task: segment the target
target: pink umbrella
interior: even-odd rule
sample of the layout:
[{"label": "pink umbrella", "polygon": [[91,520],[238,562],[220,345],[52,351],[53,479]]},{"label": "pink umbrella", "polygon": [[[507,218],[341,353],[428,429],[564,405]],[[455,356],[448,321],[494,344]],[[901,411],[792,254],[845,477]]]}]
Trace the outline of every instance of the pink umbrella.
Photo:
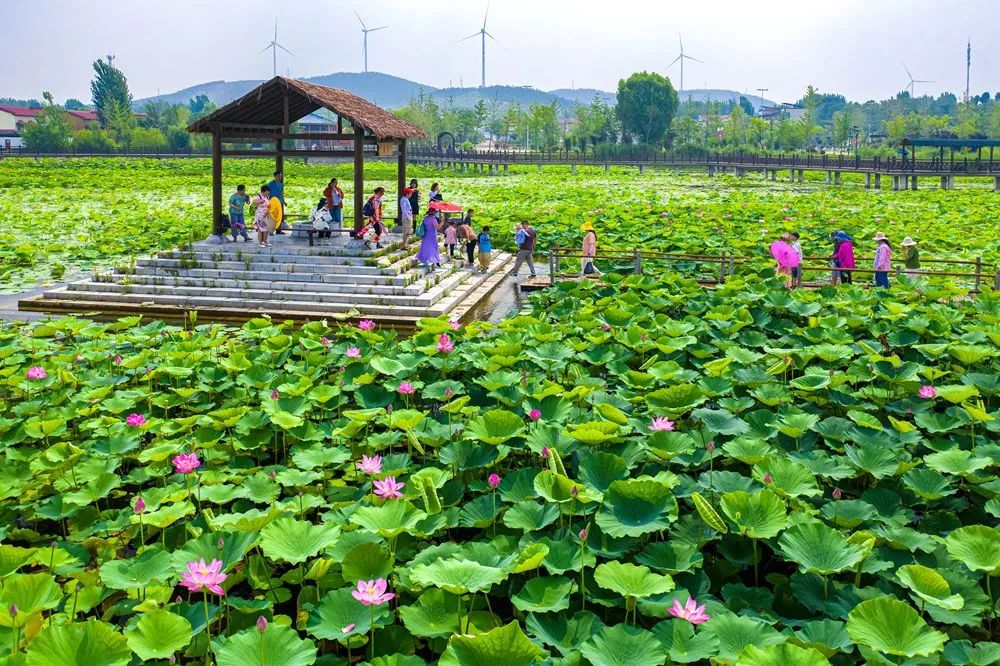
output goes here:
[{"label": "pink umbrella", "polygon": [[800,260],[797,253],[791,245],[783,241],[779,240],[772,243],[770,247],[770,253],[781,267],[794,267],[800,265]]}]

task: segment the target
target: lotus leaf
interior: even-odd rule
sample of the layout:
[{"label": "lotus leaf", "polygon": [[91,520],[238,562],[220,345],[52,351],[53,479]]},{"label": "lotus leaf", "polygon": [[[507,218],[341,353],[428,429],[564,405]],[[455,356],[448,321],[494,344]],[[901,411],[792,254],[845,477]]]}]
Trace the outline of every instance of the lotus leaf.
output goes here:
[{"label": "lotus leaf", "polygon": [[854,642],[885,654],[909,658],[934,654],[941,651],[946,639],[944,634],[929,627],[914,609],[904,602],[886,596],[861,602],[848,614],[847,631]]}]

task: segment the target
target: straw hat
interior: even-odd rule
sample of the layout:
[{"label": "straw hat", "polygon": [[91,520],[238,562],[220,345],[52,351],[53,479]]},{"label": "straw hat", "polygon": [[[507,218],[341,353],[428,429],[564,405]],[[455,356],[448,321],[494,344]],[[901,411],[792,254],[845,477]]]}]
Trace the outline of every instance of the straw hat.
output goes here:
[{"label": "straw hat", "polygon": [[581,230],[585,232],[596,231],[591,222],[589,221],[585,221],[585,223],[581,226]]},{"label": "straw hat", "polygon": [[913,246],[917,245],[917,242],[907,235],[903,240],[901,244],[903,246]]},{"label": "straw hat", "polygon": [[883,240],[887,240],[886,236],[882,231],[878,232],[874,235],[873,240],[879,241]]}]

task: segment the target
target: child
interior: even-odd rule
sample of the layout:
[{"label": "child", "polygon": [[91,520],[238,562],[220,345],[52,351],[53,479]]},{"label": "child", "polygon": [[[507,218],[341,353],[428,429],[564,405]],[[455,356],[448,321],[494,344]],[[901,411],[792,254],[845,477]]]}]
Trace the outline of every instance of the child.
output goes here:
[{"label": "child", "polygon": [[258,236],[258,245],[263,248],[269,246],[268,242],[269,225],[273,223],[270,218],[269,212],[270,198],[270,191],[269,186],[265,185],[261,187],[260,193],[253,199],[252,204],[255,208],[254,225],[255,230]]},{"label": "child", "polygon": [[802,278],[802,269],[803,253],[799,239],[799,234],[796,232],[791,232],[788,234],[790,243],[798,258],[798,265],[791,267],[791,288],[797,288],[801,286]]},{"label": "child", "polygon": [[367,200],[362,210],[362,215],[365,219],[365,227],[359,234],[360,237],[365,238],[365,244],[368,249],[371,249],[370,241],[363,232],[367,230],[374,240],[376,248],[381,248],[380,239],[385,230],[382,220],[382,198],[385,193],[385,188],[381,187],[377,187],[374,191],[373,195]]},{"label": "child", "polygon": [[492,249],[490,233],[490,226],[484,226],[482,232],[478,235],[479,259],[480,269],[482,273],[486,273],[491,261],[491,255]]},{"label": "child", "polygon": [[245,185],[242,184],[237,187],[236,192],[229,198],[229,213],[232,242],[236,242],[237,236],[242,235],[245,243],[250,241],[246,228],[244,215],[245,207],[248,203],[249,199],[245,191]]},{"label": "child", "polygon": [[445,244],[448,250],[449,258],[454,259],[455,254],[454,254],[457,243],[457,232],[455,222],[449,219],[446,223],[444,234]]},{"label": "child", "polygon": [[875,287],[888,288],[889,286],[888,274],[891,269],[891,248],[887,237],[881,232],[877,232],[874,237],[877,245],[874,267]]}]

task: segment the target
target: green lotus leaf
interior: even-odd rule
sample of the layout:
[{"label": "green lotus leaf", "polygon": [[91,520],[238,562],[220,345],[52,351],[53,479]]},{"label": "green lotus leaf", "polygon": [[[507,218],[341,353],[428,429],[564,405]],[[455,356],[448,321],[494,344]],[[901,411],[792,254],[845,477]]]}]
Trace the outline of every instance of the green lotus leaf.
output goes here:
[{"label": "green lotus leaf", "polygon": [[438,662],[439,666],[525,666],[538,662],[545,656],[545,652],[533,643],[524,633],[520,626],[515,620],[508,624],[477,635],[453,635],[449,641],[448,646]]},{"label": "green lotus leaf", "polygon": [[377,543],[365,542],[354,546],[344,557],[342,563],[342,575],[345,581],[354,583],[360,580],[371,580],[388,577],[392,569],[392,560],[390,554]]},{"label": "green lotus leaf", "polygon": [[421,521],[428,517],[427,513],[417,508],[405,500],[391,500],[382,506],[363,506],[358,508],[351,514],[350,521],[365,530],[377,533],[386,538],[392,538],[403,532],[414,532]]},{"label": "green lotus leaf", "polygon": [[678,416],[695,408],[707,400],[702,390],[694,384],[684,383],[657,390],[647,394],[645,398],[648,405],[655,410],[664,412],[669,416]]},{"label": "green lotus leaf", "polygon": [[693,626],[685,620],[669,619],[660,622],[651,629],[653,633],[667,651],[671,661],[678,663],[690,663],[705,660],[717,652],[719,645],[718,639],[713,633],[703,631],[696,634]]},{"label": "green lotus leaf", "polygon": [[607,421],[593,421],[577,424],[568,424],[565,434],[574,439],[588,446],[598,446],[610,442],[618,440],[621,427],[613,422]]},{"label": "green lotus leaf", "polygon": [[628,415],[610,403],[599,403],[594,406],[597,411],[603,418],[620,426],[625,426],[628,422]]},{"label": "green lotus leaf", "polygon": [[594,571],[594,579],[600,587],[613,591],[627,598],[638,599],[660,594],[664,594],[674,589],[674,580],[668,575],[655,574],[647,567],[629,563],[613,562],[605,562],[596,567]]},{"label": "green lotus leaf", "polygon": [[491,410],[471,420],[467,425],[463,433],[468,438],[496,446],[522,434],[525,429],[525,423],[523,419],[512,412],[504,410]]},{"label": "green lotus leaf", "polygon": [[721,499],[721,507],[726,516],[736,525],[740,533],[754,539],[765,539],[775,536],[786,526],[786,510],[785,503],[773,493],[767,490],[762,490],[754,493],[740,491],[725,493]]},{"label": "green lotus leaf", "polygon": [[779,544],[785,558],[798,564],[801,571],[805,573],[816,573],[822,575],[836,573],[855,566],[862,558],[863,552],[861,547],[848,542],[842,533],[817,521],[793,525],[783,533],[779,540]]},{"label": "green lotus leaf", "polygon": [[821,491],[816,481],[815,475],[805,466],[792,460],[779,457],[771,457],[764,461],[758,466],[761,472],[758,477],[762,481],[765,473],[771,476],[771,482],[768,487],[772,491],[782,497],[796,498],[804,496],[808,497],[820,495]]},{"label": "green lotus leaf", "polygon": [[415,604],[399,607],[399,614],[405,626],[413,635],[426,638],[444,637],[460,633],[459,616],[460,610],[458,596],[450,594],[441,589],[433,588],[424,591],[420,596]]},{"label": "green lotus leaf", "polygon": [[516,504],[505,512],[503,518],[503,524],[512,529],[517,529],[527,532],[537,531],[552,524],[559,516],[559,510],[556,504],[547,503],[543,504],[533,500],[526,500]]},{"label": "green lotus leaf", "polygon": [[983,571],[990,575],[997,575],[1000,571],[1000,530],[982,525],[972,525],[959,528],[951,532],[944,541],[949,556],[964,563],[968,568],[974,571]]},{"label": "green lotus leaf", "polygon": [[604,496],[603,503],[596,517],[596,522],[606,534],[613,537],[638,536],[667,528],[677,518],[678,506],[671,489],[664,484],[651,479],[632,479],[616,481],[610,485]]},{"label": "green lotus leaf", "polygon": [[821,390],[830,385],[831,381],[830,375],[826,372],[818,373],[806,374],[796,378],[789,382],[790,386],[803,391],[810,392]]},{"label": "green lotus leaf", "polygon": [[[315,638],[327,640],[337,640],[345,643],[353,636],[365,636],[372,626],[372,607],[367,607],[357,601],[352,594],[352,588],[342,588],[326,593],[309,616],[306,626],[306,631]],[[377,627],[385,624],[391,617],[391,611],[388,605],[383,604],[374,608],[374,617]]]},{"label": "green lotus leaf", "polygon": [[762,648],[783,643],[785,638],[764,620],[727,613],[721,613],[712,617],[710,621],[703,625],[702,633],[714,635],[718,644],[716,656],[719,660],[725,660],[735,662],[746,647],[751,645]]},{"label": "green lotus leaf", "polygon": [[549,470],[544,470],[536,476],[533,483],[536,494],[548,501],[562,504],[572,502],[586,503],[596,501],[600,498],[588,487],[565,476]]},{"label": "green lotus leaf", "polygon": [[692,412],[692,416],[703,423],[706,428],[713,433],[732,436],[737,436],[746,433],[749,429],[749,425],[742,419],[723,409],[716,410],[701,408]]},{"label": "green lotus leaf", "polygon": [[271,623],[263,634],[254,627],[247,628],[227,638],[221,647],[215,651],[217,666],[246,666],[251,664],[255,666],[311,666],[317,659],[316,646],[312,640],[300,638],[296,630],[286,625]]},{"label": "green lotus leaf", "polygon": [[[143,514],[141,518],[143,524],[147,527],[151,526],[161,529],[165,529],[185,517],[195,513],[195,508],[194,504],[186,500],[172,504],[163,506],[155,510]],[[139,516],[135,515],[130,518],[136,525],[139,521]]]},{"label": "green lotus leaf", "polygon": [[25,660],[28,666],[123,666],[131,660],[132,652],[124,636],[116,631],[107,623],[94,619],[89,619],[82,623],[56,624],[48,624],[35,639],[30,642]]},{"label": "green lotus leaf", "polygon": [[1000,663],[1000,643],[990,642],[978,642],[974,645],[968,640],[957,641],[953,640],[947,643],[942,654],[947,663],[957,666],[990,666]]},{"label": "green lotus leaf", "polygon": [[664,663],[666,656],[660,643],[651,632],[635,627],[621,624],[613,627],[605,627],[580,646],[581,654],[594,666],[657,666]]},{"label": "green lotus leaf", "polygon": [[165,659],[187,646],[192,637],[192,625],[186,618],[166,610],[158,609],[141,614],[135,625],[125,631],[125,637],[131,650],[144,660]]},{"label": "green lotus leaf", "polygon": [[911,470],[905,473],[902,478],[905,485],[916,495],[924,500],[937,500],[957,492],[957,488],[951,486],[947,477],[936,471],[923,468]]},{"label": "green lotus leaf", "polygon": [[284,516],[271,522],[262,530],[260,544],[265,554],[269,558],[295,564],[303,562],[331,545],[339,535],[339,529],[330,524],[316,525],[306,521]]},{"label": "green lotus leaf", "polygon": [[36,613],[57,607],[64,597],[55,581],[54,577],[48,574],[38,573],[34,574],[13,574],[6,579],[0,592],[0,602],[5,610],[15,606],[19,610],[13,618],[8,612],[0,613],[0,626],[9,627],[24,627]]},{"label": "green lotus leaf", "polygon": [[523,586],[511,599],[515,607],[522,612],[548,612],[563,611],[569,608],[570,593],[574,585],[572,580],[563,576],[552,576],[548,577],[536,577],[529,580]]},{"label": "green lotus leaf", "polygon": [[852,640],[857,644],[866,646],[878,652],[894,656],[911,658],[919,656],[928,656],[941,651],[946,639],[946,635],[929,627],[916,610],[904,602],[886,596],[861,602],[848,615],[847,630]]},{"label": "green lotus leaf", "polygon": [[815,649],[802,647],[788,643],[761,648],[753,645],[748,646],[741,652],[735,666],[829,666],[830,661]]},{"label": "green lotus leaf", "polygon": [[651,568],[670,574],[689,573],[703,566],[703,556],[699,549],[697,544],[684,542],[676,540],[669,541],[655,542],[648,545],[636,556],[636,561]]},{"label": "green lotus leaf", "polygon": [[227,571],[243,560],[246,554],[255,545],[259,538],[259,534],[251,532],[216,531],[218,532],[208,532],[197,538],[187,541],[182,548],[174,551],[171,555],[174,570],[178,571],[183,570],[186,564],[203,558],[207,562],[216,559],[223,561],[223,571]]},{"label": "green lotus leaf", "polygon": [[846,629],[846,623],[830,619],[809,621],[788,640],[798,645],[815,649],[828,658],[839,652],[851,652],[854,648]]},{"label": "green lotus leaf", "polygon": [[101,579],[106,586],[112,589],[123,590],[144,588],[155,581],[166,582],[175,574],[176,569],[169,554],[165,551],[156,549],[146,551],[134,558],[123,560],[111,560],[101,565],[100,570]]},{"label": "green lotus leaf", "polygon": [[543,643],[554,647],[565,656],[577,650],[579,646],[605,626],[597,616],[588,611],[579,611],[570,618],[564,613],[550,613],[538,614],[532,613],[527,616],[526,625],[531,635]]},{"label": "green lotus leaf", "polygon": [[422,587],[437,587],[453,594],[466,594],[472,592],[487,592],[492,586],[501,582],[508,576],[501,568],[488,566],[459,557],[436,560],[429,564],[419,564],[410,569],[410,577],[413,582]]},{"label": "green lotus leaf", "polygon": [[900,566],[895,574],[901,583],[919,597],[922,601],[939,606],[948,610],[960,610],[964,605],[964,599],[959,595],[951,593],[950,587],[946,579],[933,569],[920,565],[913,564]]},{"label": "green lotus leaf", "polygon": [[728,532],[728,528],[709,501],[704,498],[700,493],[695,492],[690,496],[702,521],[717,532],[724,534]]},{"label": "green lotus leaf", "polygon": [[940,385],[935,387],[936,395],[954,404],[962,403],[971,398],[979,395],[979,391],[975,386],[963,385]]},{"label": "green lotus leaf", "polygon": [[991,459],[973,456],[972,452],[957,448],[953,448],[924,456],[923,461],[929,468],[942,473],[955,476],[969,476],[980,470],[992,465]]},{"label": "green lotus leaf", "polygon": [[300,417],[285,411],[278,410],[270,415],[270,421],[284,430],[291,430],[303,424],[304,420]]},{"label": "green lotus leaf", "polygon": [[6,544],[0,544],[0,578],[4,577],[16,571],[22,566],[31,560],[37,549],[33,548],[23,548]]},{"label": "green lotus leaf", "polygon": [[394,359],[379,355],[373,355],[369,361],[372,368],[382,374],[390,376],[399,376],[404,374],[407,368],[404,364]]}]

